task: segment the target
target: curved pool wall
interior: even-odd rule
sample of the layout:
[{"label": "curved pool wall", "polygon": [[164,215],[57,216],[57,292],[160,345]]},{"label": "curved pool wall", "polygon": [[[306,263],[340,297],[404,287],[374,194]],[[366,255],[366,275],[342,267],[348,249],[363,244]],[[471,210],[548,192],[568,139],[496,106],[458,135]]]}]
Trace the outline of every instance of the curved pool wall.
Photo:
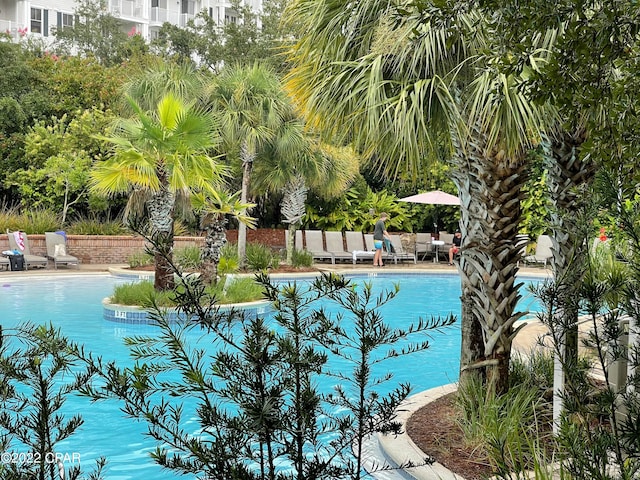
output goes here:
[{"label": "curved pool wall", "polygon": [[[111,304],[108,298],[102,300],[103,312],[103,318],[108,321],[129,324],[149,324],[151,321],[147,310],[141,307]],[[250,315],[262,315],[268,312],[269,306],[269,301],[258,301],[240,304],[220,305],[219,310],[241,309]],[[172,308],[162,309],[165,319],[170,322],[174,322],[185,319],[183,314]]]},{"label": "curved pool wall", "polygon": [[[157,327],[141,323],[127,323],[104,320],[102,300],[111,294],[115,285],[130,282],[131,278],[95,275],[80,275],[19,277],[7,276],[0,277],[0,309],[3,313],[2,324],[6,334],[10,334],[13,327],[26,321],[38,323],[51,322],[72,340],[85,346],[86,350],[106,361],[115,360],[122,368],[133,364],[122,338],[140,335],[152,335]],[[155,449],[155,442],[144,435],[146,425],[127,418],[120,411],[120,402],[110,401],[92,403],[84,397],[71,396],[63,407],[66,415],[83,414],[85,423],[77,434],[59,444],[58,452],[81,455],[81,467],[85,472],[90,471],[95,459],[104,455],[108,461],[104,474],[106,480],[177,480],[185,477],[164,470],[153,463],[148,454]],[[353,279],[365,279],[371,282],[376,292],[390,288],[397,282],[401,283],[399,296],[383,308],[382,315],[393,327],[402,327],[421,318],[453,313],[459,315],[460,280],[457,274],[437,274],[419,275],[413,272],[407,274],[391,275],[385,272],[374,275],[354,275]],[[459,363],[460,339],[459,325],[444,332],[436,332],[429,337],[431,348],[410,357],[396,358],[380,366],[376,373],[394,372],[393,381],[387,385],[391,388],[401,383],[411,383],[413,393],[457,381]],[[199,330],[194,329],[186,338],[190,345],[209,348],[210,339]],[[198,428],[192,407],[185,407],[186,427]],[[326,392],[334,387],[336,379],[322,378],[322,388]],[[331,367],[341,369],[343,364],[334,359]],[[337,314],[337,308],[331,306],[330,313]]]}]

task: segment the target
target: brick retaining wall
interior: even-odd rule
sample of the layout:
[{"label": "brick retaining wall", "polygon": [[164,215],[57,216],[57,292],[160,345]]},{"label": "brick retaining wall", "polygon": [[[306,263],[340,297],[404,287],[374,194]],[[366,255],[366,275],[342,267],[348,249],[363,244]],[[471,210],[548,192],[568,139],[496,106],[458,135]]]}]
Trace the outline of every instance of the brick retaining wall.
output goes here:
[{"label": "brick retaining wall", "polygon": [[[117,236],[76,235],[67,234],[67,246],[69,254],[78,257],[83,264],[124,264],[132,254],[144,251],[145,243],[140,236]],[[249,230],[247,237],[249,242],[265,244],[277,248],[284,248],[285,238],[284,230],[274,229],[261,229],[257,230]],[[45,236],[41,234],[29,234],[28,237],[31,253],[35,255],[46,256]],[[204,237],[175,237],[175,248],[189,246],[202,246]],[[6,235],[0,235],[0,251],[9,250],[8,239]],[[228,241],[237,242],[237,230],[229,230],[227,235]]]}]

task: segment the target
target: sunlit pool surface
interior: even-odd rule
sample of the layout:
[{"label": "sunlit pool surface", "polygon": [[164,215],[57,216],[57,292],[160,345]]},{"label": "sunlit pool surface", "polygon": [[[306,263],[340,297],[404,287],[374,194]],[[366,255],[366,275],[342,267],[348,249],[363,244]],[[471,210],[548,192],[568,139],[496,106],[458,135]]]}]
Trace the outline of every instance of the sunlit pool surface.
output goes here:
[{"label": "sunlit pool surface", "polygon": [[[58,277],[0,278],[0,309],[4,334],[9,334],[12,327],[27,321],[40,324],[51,322],[72,340],[84,345],[86,350],[106,360],[116,360],[122,365],[130,365],[127,348],[123,344],[122,337],[152,334],[156,326],[123,324],[103,320],[101,300],[110,295],[115,285],[125,283],[131,280],[102,275],[83,275]],[[81,412],[85,422],[80,431],[58,446],[58,451],[74,459],[80,458],[81,466],[85,472],[91,470],[96,458],[103,456],[109,461],[104,472],[107,480],[175,480],[189,477],[175,475],[156,466],[147,454],[156,448],[154,441],[144,435],[145,425],[125,417],[120,411],[118,401],[91,403],[83,397],[68,397],[65,412]],[[378,274],[377,276],[353,276],[355,282],[370,281],[375,291],[379,292],[393,287],[394,283],[401,283],[399,296],[382,308],[383,317],[393,326],[403,327],[419,319],[448,314],[460,315],[460,276],[431,274],[419,275]],[[387,362],[383,367],[395,373],[389,389],[401,383],[410,383],[414,392],[457,381],[460,344],[459,326],[455,325],[442,333],[432,333],[431,346],[428,350]],[[522,292],[521,310],[536,309],[530,296],[524,288]],[[195,331],[191,341],[202,340],[201,332]],[[325,390],[331,390],[331,380],[326,380]],[[340,363],[332,363],[333,368],[340,368]]]}]

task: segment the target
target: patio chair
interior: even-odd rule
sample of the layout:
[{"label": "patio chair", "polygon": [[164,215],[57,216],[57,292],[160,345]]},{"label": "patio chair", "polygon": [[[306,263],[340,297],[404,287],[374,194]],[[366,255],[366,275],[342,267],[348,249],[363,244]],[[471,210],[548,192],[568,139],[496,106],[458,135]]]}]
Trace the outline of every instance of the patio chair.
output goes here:
[{"label": "patio chair", "polygon": [[371,260],[376,251],[367,249],[364,240],[362,232],[350,231],[345,232],[346,247],[347,251],[351,252],[353,264],[356,264],[359,259],[364,259]]},{"label": "patio chair", "polygon": [[524,263],[542,263],[546,269],[548,261],[554,256],[551,249],[552,245],[552,241],[550,236],[546,235],[540,235],[537,240],[536,245],[535,254],[526,256],[524,258]]},{"label": "patio chair", "polygon": [[[296,230],[295,234],[294,249],[297,251],[301,251],[304,249],[303,244],[302,230]],[[289,230],[285,230],[285,249],[288,244],[289,234]]]},{"label": "patio chair", "polygon": [[392,253],[395,265],[400,260],[413,260],[414,264],[418,263],[417,262],[416,254],[413,252],[409,252],[405,251],[401,240],[401,236],[392,234],[390,237],[394,252]]},{"label": "patio chair", "polygon": [[4,257],[0,257],[0,269],[2,269],[9,270],[10,262],[8,258],[3,256]]},{"label": "patio chair", "polygon": [[324,249],[322,231],[316,230],[306,230],[305,233],[306,246],[306,250],[310,252],[313,256],[314,260],[330,260],[332,264],[335,264],[335,256],[330,252]]},{"label": "patio chair", "polygon": [[66,239],[64,235],[56,232],[45,232],[45,239],[47,251],[47,257],[53,260],[55,269],[57,269],[58,264],[71,265],[79,266],[79,259],[76,257],[68,254],[66,246]]},{"label": "patio chair", "polygon": [[326,250],[334,255],[334,260],[352,260],[353,254],[345,250],[343,240],[343,236],[342,232],[334,231],[324,231],[326,246]]},{"label": "patio chair", "polygon": [[434,255],[434,247],[432,243],[432,233],[417,233],[416,235],[415,252],[417,258],[422,254],[421,260]]},{"label": "patio chair", "polygon": [[23,254],[26,268],[35,267],[40,267],[45,268],[48,263],[48,259],[45,257],[31,254],[29,242],[27,235],[23,232],[17,231],[12,232],[7,232],[9,244],[9,248],[12,250],[17,250]]}]

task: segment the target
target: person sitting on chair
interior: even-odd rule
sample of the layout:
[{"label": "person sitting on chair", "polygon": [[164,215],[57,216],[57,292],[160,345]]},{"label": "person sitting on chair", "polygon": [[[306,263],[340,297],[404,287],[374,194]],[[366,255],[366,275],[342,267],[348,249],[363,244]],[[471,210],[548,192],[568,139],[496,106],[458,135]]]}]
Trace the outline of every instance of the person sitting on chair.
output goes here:
[{"label": "person sitting on chair", "polygon": [[453,243],[449,250],[449,265],[452,266],[454,257],[460,250],[462,236],[460,231],[456,231],[452,242]]}]

